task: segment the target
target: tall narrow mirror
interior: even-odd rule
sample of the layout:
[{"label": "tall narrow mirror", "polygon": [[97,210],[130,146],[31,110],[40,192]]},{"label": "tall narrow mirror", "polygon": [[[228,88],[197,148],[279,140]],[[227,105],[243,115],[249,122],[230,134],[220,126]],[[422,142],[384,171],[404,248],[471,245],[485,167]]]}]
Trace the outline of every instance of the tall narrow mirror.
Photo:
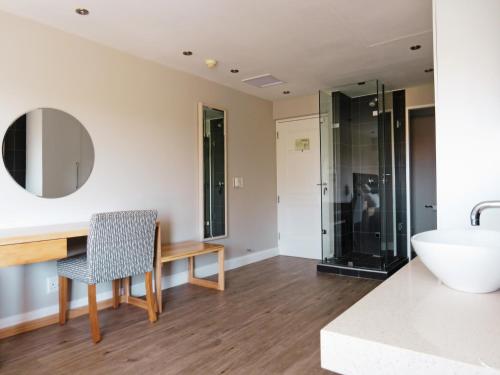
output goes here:
[{"label": "tall narrow mirror", "polygon": [[202,239],[209,239],[220,238],[227,236],[227,203],[226,164],[227,160],[226,155],[226,113],[224,110],[211,107],[199,103],[199,138],[200,160],[200,177],[201,217]]}]

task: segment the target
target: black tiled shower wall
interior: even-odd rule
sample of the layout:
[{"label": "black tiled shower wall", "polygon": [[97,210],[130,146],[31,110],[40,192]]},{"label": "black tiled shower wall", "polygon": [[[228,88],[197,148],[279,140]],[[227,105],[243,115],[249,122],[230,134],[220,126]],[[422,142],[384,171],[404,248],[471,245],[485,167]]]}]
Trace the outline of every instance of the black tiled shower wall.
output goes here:
[{"label": "black tiled shower wall", "polygon": [[337,135],[334,139],[334,152],[336,152],[337,166],[340,170],[337,186],[339,190],[335,193],[339,199],[334,203],[335,207],[335,222],[338,223],[335,235],[337,238],[335,249],[335,257],[343,257],[352,251],[352,205],[351,201],[353,185],[352,178],[352,131],[350,115],[351,109],[351,101],[349,97],[341,93],[337,92],[333,94],[334,134]]},{"label": "black tiled shower wall", "polygon": [[379,187],[380,183],[379,178],[379,131],[378,116],[373,112],[377,110],[378,105],[373,106],[369,103],[375,103],[377,95],[369,95],[351,99],[351,125],[356,135],[352,140],[353,160],[353,172],[352,176],[354,193],[353,200],[353,251],[364,254],[379,255],[381,250],[380,234],[381,230],[380,213],[380,207],[370,200],[371,196],[380,196]]}]

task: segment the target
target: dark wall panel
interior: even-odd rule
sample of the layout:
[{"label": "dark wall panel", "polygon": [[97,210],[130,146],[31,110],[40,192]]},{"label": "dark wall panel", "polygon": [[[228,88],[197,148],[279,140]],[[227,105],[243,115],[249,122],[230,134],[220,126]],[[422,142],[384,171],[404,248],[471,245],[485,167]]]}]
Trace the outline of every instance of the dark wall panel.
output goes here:
[{"label": "dark wall panel", "polygon": [[395,125],[394,130],[395,154],[396,190],[396,213],[397,241],[398,255],[403,257],[407,255],[407,217],[406,194],[407,190],[406,183],[406,115],[405,90],[393,91],[393,105],[394,121]]}]

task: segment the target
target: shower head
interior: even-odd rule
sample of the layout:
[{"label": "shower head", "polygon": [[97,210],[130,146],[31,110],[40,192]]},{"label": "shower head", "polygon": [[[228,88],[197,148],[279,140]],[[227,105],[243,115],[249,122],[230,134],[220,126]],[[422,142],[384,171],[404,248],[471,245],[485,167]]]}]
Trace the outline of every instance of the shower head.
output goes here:
[{"label": "shower head", "polygon": [[374,108],[376,105],[378,101],[378,98],[376,97],[373,99],[368,103],[371,108]]}]

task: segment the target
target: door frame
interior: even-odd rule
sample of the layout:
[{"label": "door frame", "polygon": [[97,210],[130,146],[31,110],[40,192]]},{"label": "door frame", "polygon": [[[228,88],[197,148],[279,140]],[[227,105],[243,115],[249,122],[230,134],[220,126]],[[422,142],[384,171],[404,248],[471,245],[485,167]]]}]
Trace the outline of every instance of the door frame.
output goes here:
[{"label": "door frame", "polygon": [[[278,150],[277,148],[278,132],[278,125],[282,125],[288,123],[292,123],[296,121],[306,120],[311,119],[317,119],[318,125],[318,133],[320,133],[320,113],[308,115],[286,118],[275,120],[275,142],[276,158]],[[279,193],[278,188],[278,184],[276,184],[276,196],[277,230],[277,241],[279,241],[279,216],[278,212],[279,208],[278,206],[279,202],[278,199]],[[320,237],[321,246],[320,247],[320,255],[319,260],[323,259],[322,258],[322,238]],[[322,206],[320,203],[320,220],[322,220]],[[321,162],[318,167],[320,170],[320,183],[321,181]],[[320,149],[320,160],[321,158],[321,141],[319,145]],[[321,233],[321,224],[318,229],[318,233]],[[276,166],[276,177],[278,173],[277,165]],[[280,252],[281,255],[281,249]]]},{"label": "door frame", "polygon": [[435,108],[435,103],[426,104],[411,106],[407,106],[405,109],[405,133],[406,155],[406,185],[407,189],[406,196],[407,218],[407,251],[408,259],[411,260],[412,253],[411,246],[411,181],[411,172],[410,153],[411,149],[410,142],[410,112],[414,110],[429,108]]}]

